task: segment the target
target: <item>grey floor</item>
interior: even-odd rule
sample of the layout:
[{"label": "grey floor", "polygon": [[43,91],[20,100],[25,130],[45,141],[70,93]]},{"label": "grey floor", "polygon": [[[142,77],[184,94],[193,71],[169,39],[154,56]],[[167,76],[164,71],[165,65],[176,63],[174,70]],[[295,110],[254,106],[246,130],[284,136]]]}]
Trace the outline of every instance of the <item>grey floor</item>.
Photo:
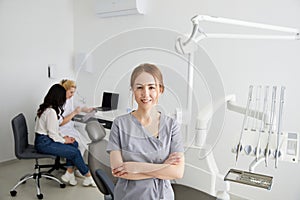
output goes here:
[{"label": "grey floor", "polygon": [[[14,198],[10,196],[10,190],[17,182],[23,175],[34,172],[34,168],[35,160],[15,160],[0,164],[0,200],[28,200],[37,199],[36,194],[35,183],[33,180],[29,180],[24,184],[20,185],[17,189],[17,194]],[[41,184],[41,191],[43,194],[45,200],[78,200],[85,200],[103,200],[103,195],[99,192],[97,188],[88,187],[84,187],[81,185],[83,180],[82,178],[77,178],[78,184],[75,186],[67,186],[64,188],[60,188],[56,182],[46,179],[42,179]],[[59,178],[63,174],[63,170],[53,172],[53,176],[54,175]],[[48,160],[44,161],[40,162],[43,163],[48,162]]]},{"label": "grey floor", "polygon": [[[0,200],[37,200],[36,194],[35,183],[33,180],[29,180],[24,184],[20,185],[17,189],[17,194],[15,197],[11,197],[10,190],[17,182],[23,175],[34,172],[34,160],[15,160],[7,162],[3,163],[0,163]],[[82,178],[77,178],[78,184],[75,186],[66,186],[66,188],[60,188],[59,184],[53,181],[46,179],[42,179],[41,184],[41,191],[43,194],[45,200],[104,200],[103,195],[99,192],[97,188],[88,187],[84,187],[81,185],[83,180]],[[64,172],[62,170],[51,173],[59,179]],[[46,163],[53,162],[46,159],[40,161],[41,164]],[[231,195],[231,200],[243,200],[235,196]]]}]

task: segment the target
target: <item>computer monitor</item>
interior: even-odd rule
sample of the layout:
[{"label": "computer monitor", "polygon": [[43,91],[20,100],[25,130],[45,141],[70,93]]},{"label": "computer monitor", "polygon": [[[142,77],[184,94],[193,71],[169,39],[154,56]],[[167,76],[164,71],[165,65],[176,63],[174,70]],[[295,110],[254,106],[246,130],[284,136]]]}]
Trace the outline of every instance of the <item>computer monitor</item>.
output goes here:
[{"label": "computer monitor", "polygon": [[104,92],[103,93],[102,98],[102,102],[101,107],[99,107],[95,108],[99,111],[106,111],[113,110],[117,109],[118,105],[119,95],[118,93]]}]

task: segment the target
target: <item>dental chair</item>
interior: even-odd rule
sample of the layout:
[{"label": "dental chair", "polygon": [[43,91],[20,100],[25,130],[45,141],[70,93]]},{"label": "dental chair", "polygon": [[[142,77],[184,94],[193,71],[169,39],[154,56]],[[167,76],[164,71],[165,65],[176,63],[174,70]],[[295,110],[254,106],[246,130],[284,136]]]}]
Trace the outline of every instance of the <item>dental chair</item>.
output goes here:
[{"label": "dental chair", "polygon": [[[88,150],[89,150],[88,157],[88,165],[90,169],[91,174],[98,188],[104,196],[104,200],[113,200],[114,196],[113,192],[114,190],[114,186],[117,180],[117,177],[112,176],[111,172],[110,163],[110,159],[109,155],[106,151],[106,148],[108,141],[104,139],[106,135],[106,132],[103,126],[97,121],[89,121],[86,125],[86,130],[91,140]],[[181,184],[172,183],[173,188],[176,200],[182,200],[186,199],[193,200],[214,200],[217,198],[194,188],[189,187]]]},{"label": "dental chair", "polygon": [[103,126],[97,121],[89,121],[86,125],[86,130],[91,141],[91,142],[88,146],[88,165],[92,176],[98,188],[103,195],[104,193],[104,200],[113,200],[113,194],[114,186],[118,178],[112,176],[111,172],[110,163],[110,159],[109,155],[106,151],[108,141],[104,139],[106,132]]}]

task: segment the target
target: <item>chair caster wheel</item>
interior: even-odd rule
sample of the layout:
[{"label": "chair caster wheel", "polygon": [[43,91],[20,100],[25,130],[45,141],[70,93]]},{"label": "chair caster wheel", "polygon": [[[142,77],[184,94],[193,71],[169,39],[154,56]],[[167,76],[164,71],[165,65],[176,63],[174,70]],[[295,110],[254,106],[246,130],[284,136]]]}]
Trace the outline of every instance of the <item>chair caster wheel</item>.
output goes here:
[{"label": "chair caster wheel", "polygon": [[66,184],[62,183],[64,184],[60,184],[60,188],[65,188],[66,186]]},{"label": "chair caster wheel", "polygon": [[39,199],[43,199],[43,194],[37,194],[37,198]]},{"label": "chair caster wheel", "polygon": [[18,191],[13,190],[11,191],[10,192],[10,193],[12,197],[16,196],[17,192]]}]

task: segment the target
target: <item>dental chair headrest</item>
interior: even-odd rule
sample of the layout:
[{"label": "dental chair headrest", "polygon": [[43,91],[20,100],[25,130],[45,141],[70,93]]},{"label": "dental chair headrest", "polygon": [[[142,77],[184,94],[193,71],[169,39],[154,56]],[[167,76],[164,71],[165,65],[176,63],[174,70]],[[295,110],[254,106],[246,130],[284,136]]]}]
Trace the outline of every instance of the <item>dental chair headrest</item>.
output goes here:
[{"label": "dental chair headrest", "polygon": [[88,134],[88,135],[92,142],[100,141],[101,140],[106,136],[106,132],[103,126],[97,121],[90,121],[86,123],[86,127],[85,128]]}]

